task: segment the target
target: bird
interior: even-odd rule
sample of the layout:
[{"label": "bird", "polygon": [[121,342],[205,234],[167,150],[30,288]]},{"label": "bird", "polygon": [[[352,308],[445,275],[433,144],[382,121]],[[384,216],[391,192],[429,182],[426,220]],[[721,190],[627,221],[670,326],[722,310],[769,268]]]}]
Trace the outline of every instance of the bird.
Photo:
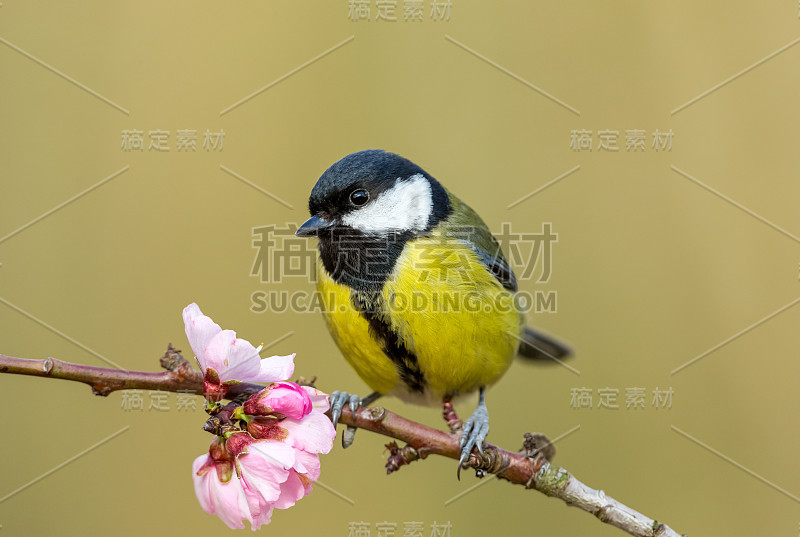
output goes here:
[{"label": "bird", "polygon": [[570,347],[525,325],[525,314],[515,301],[517,280],[497,241],[479,215],[426,171],[401,155],[373,148],[349,154],[328,167],[311,190],[308,206],[311,217],[296,229],[296,236],[318,238],[317,286],[327,327],[345,359],[373,392],[364,398],[346,391],[331,392],[332,418],[335,426],[346,403],[353,411],[383,396],[393,396],[410,403],[434,406],[449,403],[455,397],[478,393],[478,406],[461,427],[459,471],[475,447],[483,455],[483,444],[489,431],[489,416],[485,399],[486,389],[500,379],[518,353],[529,358],[560,360],[572,354]]}]

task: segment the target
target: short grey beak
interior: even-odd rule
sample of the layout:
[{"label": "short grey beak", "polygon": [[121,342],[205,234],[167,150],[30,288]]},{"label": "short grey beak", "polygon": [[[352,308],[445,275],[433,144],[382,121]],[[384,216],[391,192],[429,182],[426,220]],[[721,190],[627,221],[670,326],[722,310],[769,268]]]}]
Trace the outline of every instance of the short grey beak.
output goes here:
[{"label": "short grey beak", "polygon": [[300,237],[315,236],[317,235],[319,230],[330,228],[334,224],[316,215],[310,218],[297,229],[295,235]]}]

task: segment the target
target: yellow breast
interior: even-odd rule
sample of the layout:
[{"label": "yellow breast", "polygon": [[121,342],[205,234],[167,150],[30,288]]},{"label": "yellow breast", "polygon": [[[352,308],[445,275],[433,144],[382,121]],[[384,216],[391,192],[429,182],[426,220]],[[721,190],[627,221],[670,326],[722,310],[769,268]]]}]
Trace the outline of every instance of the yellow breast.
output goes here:
[{"label": "yellow breast", "polygon": [[486,269],[469,245],[434,235],[407,243],[392,272],[375,300],[385,322],[397,334],[399,342],[413,355],[424,380],[424,390],[413,389],[401,380],[397,364],[385,355],[383,342],[370,333],[369,322],[353,304],[350,289],[333,281],[320,262],[318,285],[326,311],[325,315],[330,331],[349,364],[373,390],[412,402],[438,404],[443,396],[467,393],[495,382],[505,371],[516,353],[525,318],[515,307],[512,293],[502,287]]}]

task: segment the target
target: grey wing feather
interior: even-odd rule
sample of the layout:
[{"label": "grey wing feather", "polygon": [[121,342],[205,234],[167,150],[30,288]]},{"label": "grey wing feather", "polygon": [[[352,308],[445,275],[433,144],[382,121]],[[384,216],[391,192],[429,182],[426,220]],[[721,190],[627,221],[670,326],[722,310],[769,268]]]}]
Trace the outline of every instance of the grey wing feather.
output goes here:
[{"label": "grey wing feather", "polygon": [[468,241],[464,241],[474,250],[491,274],[492,273],[505,289],[515,293],[518,289],[515,274],[500,251],[499,246],[497,250],[499,254],[498,256],[492,255],[481,248]]}]

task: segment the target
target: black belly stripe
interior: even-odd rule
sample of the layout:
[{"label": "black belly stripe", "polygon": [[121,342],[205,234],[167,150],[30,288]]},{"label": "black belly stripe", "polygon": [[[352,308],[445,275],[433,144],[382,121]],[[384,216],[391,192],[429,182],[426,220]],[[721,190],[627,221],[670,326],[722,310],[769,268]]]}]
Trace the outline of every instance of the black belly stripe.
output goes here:
[{"label": "black belly stripe", "polygon": [[413,391],[421,393],[425,390],[426,382],[420,369],[416,355],[408,350],[400,341],[397,334],[388,323],[381,318],[377,306],[371,306],[361,297],[353,292],[351,299],[354,306],[368,322],[371,336],[381,342],[384,353],[394,364],[401,380]]}]

